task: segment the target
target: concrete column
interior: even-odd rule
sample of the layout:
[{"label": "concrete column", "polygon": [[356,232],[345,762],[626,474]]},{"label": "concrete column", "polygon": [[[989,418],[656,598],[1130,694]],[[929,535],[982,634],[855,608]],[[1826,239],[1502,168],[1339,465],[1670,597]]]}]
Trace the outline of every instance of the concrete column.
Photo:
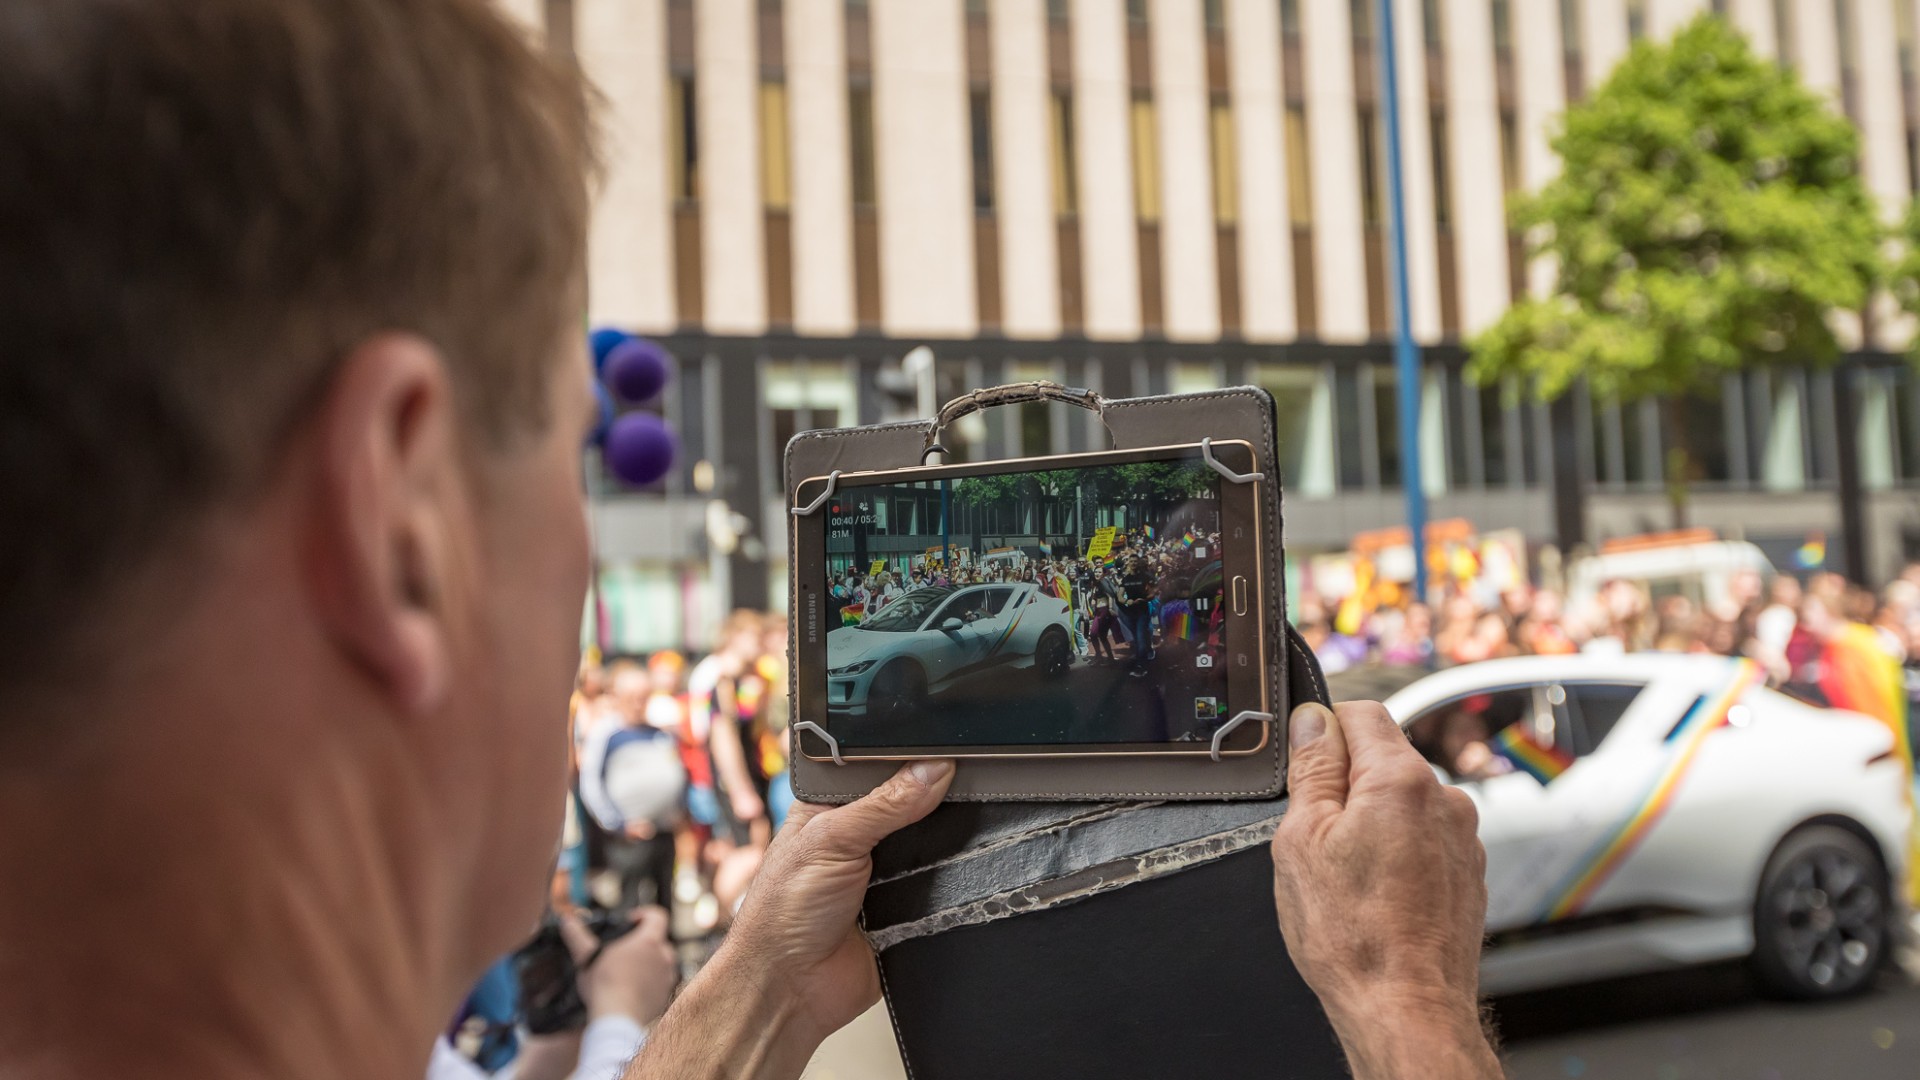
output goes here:
[{"label": "concrete column", "polygon": [[666,103],[667,79],[665,0],[576,0],[576,56],[604,99],[600,117],[605,174],[595,205],[589,241],[589,320],[647,332],[668,331],[676,326],[672,206],[669,179]]},{"label": "concrete column", "polygon": [[1229,0],[1226,8],[1228,61],[1240,199],[1238,229],[1243,337],[1250,341],[1291,341],[1298,333],[1289,212],[1288,176],[1284,146],[1285,104],[1277,6],[1264,0]]},{"label": "concrete column", "polygon": [[851,209],[851,172],[843,0],[785,0],[783,30],[789,115],[791,222],[795,329],[802,334],[830,336],[850,335],[856,327]]},{"label": "concrete column", "polygon": [[[1866,186],[1879,205],[1882,221],[1891,226],[1900,223],[1910,197],[1905,112],[1899,68],[1897,32],[1892,0],[1853,0],[1854,53],[1857,57],[1857,122],[1862,134],[1862,172]],[[1912,320],[1901,313],[1890,294],[1880,293],[1873,302],[1875,345],[1891,351],[1904,350],[1913,332]]]},{"label": "concrete column", "polygon": [[989,9],[992,84],[991,100],[1003,331],[1008,337],[1046,339],[1060,334],[1059,274],[1053,191],[1051,133],[1051,83],[1047,19],[1044,0],[998,0]]},{"label": "concrete column", "polygon": [[1582,55],[1583,81],[1589,96],[1606,81],[1614,67],[1627,53],[1630,45],[1625,0],[1582,0],[1579,6],[1582,25]]},{"label": "concrete column", "polygon": [[[1559,8],[1554,5],[1520,3],[1513,7],[1514,58],[1516,67],[1516,104],[1521,186],[1528,192],[1538,192],[1560,172],[1560,162],[1549,146],[1549,128],[1566,108],[1563,72],[1563,42]],[[1537,296],[1546,295],[1552,288],[1557,270],[1553,259],[1544,257],[1533,260],[1528,269],[1529,292]]]},{"label": "concrete column", "polygon": [[1773,0],[1731,0],[1729,14],[1732,22],[1748,39],[1751,46],[1758,55],[1769,58],[1778,56],[1778,33],[1774,18]]},{"label": "concrete column", "polygon": [[[1709,0],[1648,0],[1647,11],[1647,28],[1649,36],[1656,41],[1666,40],[1700,14],[1710,9]],[[1528,6],[1524,0],[1514,5],[1518,15],[1518,9]]]},{"label": "concrete column", "polygon": [[1319,337],[1330,342],[1361,342],[1369,338],[1368,297],[1364,258],[1360,163],[1352,58],[1353,43],[1348,0],[1301,0],[1310,175],[1314,201],[1314,263]]},{"label": "concrete column", "polygon": [[1414,337],[1425,344],[1439,341],[1442,333],[1436,202],[1432,156],[1426,45],[1421,0],[1394,0],[1396,23],[1396,70],[1400,115],[1400,138],[1410,316]]},{"label": "concrete column", "polygon": [[974,258],[970,131],[963,16],[959,0],[914,0],[910,3],[874,3],[868,8],[871,19],[883,327],[892,334],[966,337],[978,332]]},{"label": "concrete column", "polygon": [[1209,90],[1200,0],[1153,0],[1149,30],[1159,145],[1157,151],[1162,201],[1160,230],[1164,331],[1170,340],[1210,341],[1219,339],[1220,327],[1215,221],[1211,184]]},{"label": "concrete column", "polygon": [[1129,123],[1131,95],[1128,72],[1126,24],[1121,0],[1073,0],[1071,41],[1079,192],[1079,216],[1084,324],[1088,338],[1115,340],[1137,339],[1141,332],[1140,289]]},{"label": "concrete column", "polygon": [[1444,8],[1450,175],[1462,335],[1470,336],[1492,325],[1510,304],[1508,231],[1502,176],[1501,139],[1489,0],[1449,0]]},{"label": "concrete column", "polygon": [[700,158],[703,324],[715,333],[751,335],[766,329],[766,289],[757,53],[758,15],[754,0],[703,0],[694,6],[695,24],[697,120]]}]

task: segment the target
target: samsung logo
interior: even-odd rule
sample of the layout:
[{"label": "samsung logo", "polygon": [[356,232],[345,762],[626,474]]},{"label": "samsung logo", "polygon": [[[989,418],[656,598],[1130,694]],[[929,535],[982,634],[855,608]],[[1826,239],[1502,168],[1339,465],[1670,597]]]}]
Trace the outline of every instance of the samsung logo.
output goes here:
[{"label": "samsung logo", "polygon": [[809,644],[818,644],[818,592],[813,590],[808,590],[806,594],[807,601],[806,612],[807,640]]}]

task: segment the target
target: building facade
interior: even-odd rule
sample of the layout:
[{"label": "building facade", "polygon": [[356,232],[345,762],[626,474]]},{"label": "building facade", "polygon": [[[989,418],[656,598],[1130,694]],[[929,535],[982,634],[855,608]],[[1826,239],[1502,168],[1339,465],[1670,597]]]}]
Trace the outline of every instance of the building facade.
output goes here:
[{"label": "building facade", "polygon": [[[634,613],[612,629],[616,644],[637,649],[704,640],[712,611],[785,602],[781,448],[795,431],[921,415],[922,403],[990,384],[1043,377],[1116,396],[1257,383],[1278,400],[1289,544],[1303,551],[1343,547],[1353,533],[1402,521],[1374,0],[500,0],[538,36],[575,57],[603,96],[607,173],[591,235],[589,321],[656,337],[679,358],[662,410],[681,432],[685,460],[672,477],[644,493],[596,482],[595,514],[608,594]],[[1411,322],[1422,352],[1421,450],[1432,513],[1551,542],[1597,542],[1666,525],[1662,438],[1653,403],[1622,404],[1579,392],[1547,407],[1512,385],[1480,388],[1462,379],[1462,340],[1496,320],[1516,296],[1551,285],[1552,267],[1526,264],[1505,203],[1552,178],[1551,125],[1633,46],[1713,10],[1831,99],[1863,132],[1863,177],[1893,221],[1915,191],[1920,104],[1913,49],[1920,0],[1395,0]],[[1779,549],[1840,528],[1835,488],[1844,470],[1862,479],[1868,576],[1879,577],[1920,548],[1920,385],[1898,358],[1910,329],[1885,306],[1843,328],[1854,355],[1839,372],[1784,370],[1731,377],[1689,411],[1694,522]],[[971,419],[960,434],[960,456],[1002,456],[1102,448],[1098,419],[1060,407],[1026,406]],[[1554,488],[1582,493],[1571,520]],[[932,365],[903,363],[918,345],[932,348]]]}]

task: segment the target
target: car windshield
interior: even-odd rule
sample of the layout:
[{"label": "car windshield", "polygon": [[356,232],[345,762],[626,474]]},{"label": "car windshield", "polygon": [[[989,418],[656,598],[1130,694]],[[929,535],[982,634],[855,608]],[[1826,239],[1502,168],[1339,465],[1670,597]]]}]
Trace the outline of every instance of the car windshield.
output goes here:
[{"label": "car windshield", "polygon": [[953,590],[943,588],[921,588],[904,594],[860,625],[865,630],[887,632],[909,632],[919,629],[926,616],[944,600]]}]

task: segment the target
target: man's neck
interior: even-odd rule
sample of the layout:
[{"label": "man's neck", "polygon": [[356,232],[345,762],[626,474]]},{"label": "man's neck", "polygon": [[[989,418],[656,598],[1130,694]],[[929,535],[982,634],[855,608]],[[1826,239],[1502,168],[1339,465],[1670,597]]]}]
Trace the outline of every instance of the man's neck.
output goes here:
[{"label": "man's neck", "polygon": [[[411,910],[426,887],[404,863],[406,846],[375,828],[379,806],[407,788],[407,778],[366,776],[363,754],[352,757],[246,687],[206,691],[211,679],[194,687],[160,686],[13,727],[53,732],[12,757],[33,767],[0,767],[0,981],[0,1074],[56,1078],[110,1075],[215,1080],[230,1076],[417,1078],[458,988],[447,985],[446,929],[426,930]],[[195,732],[246,730],[201,722],[209,711],[234,709],[268,738],[196,742]],[[277,700],[297,702],[301,687],[286,687]],[[391,886],[396,879],[416,886],[405,899]]]}]

